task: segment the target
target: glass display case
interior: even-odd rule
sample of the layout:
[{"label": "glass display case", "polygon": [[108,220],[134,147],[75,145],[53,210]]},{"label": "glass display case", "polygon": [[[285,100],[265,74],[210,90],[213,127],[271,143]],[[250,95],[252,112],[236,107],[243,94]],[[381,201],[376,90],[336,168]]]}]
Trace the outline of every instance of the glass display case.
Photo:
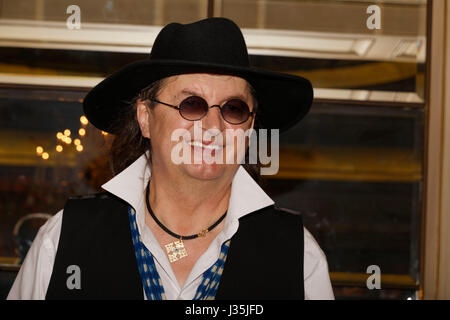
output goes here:
[{"label": "glass display case", "polygon": [[305,226],[311,231],[327,256],[332,280],[336,286],[350,282],[365,287],[368,276],[366,272],[369,266],[375,265],[380,268],[383,287],[418,289],[419,279],[420,230],[423,184],[423,140],[424,114],[420,104],[394,105],[368,103],[316,101],[304,121],[280,138],[280,169],[277,175],[266,180],[267,189],[280,206],[297,210],[302,214]]},{"label": "glass display case", "polygon": [[81,102],[86,92],[82,91],[58,90],[52,89],[0,86],[0,206],[2,214],[0,216],[1,235],[0,244],[0,259],[14,261],[20,264],[26,253],[25,241],[32,240],[38,228],[45,222],[45,215],[53,215],[63,208],[68,197],[72,195],[91,193],[100,190],[99,186],[110,178],[110,174],[104,170],[108,168],[106,155],[109,139],[106,135],[89,124],[83,115]]},{"label": "glass display case", "polygon": [[[5,288],[17,270],[36,232],[46,219],[60,210],[69,196],[101,191],[101,185],[111,177],[108,160],[108,149],[113,137],[96,129],[83,118],[82,101],[88,90],[106,76],[128,63],[147,57],[154,39],[161,26],[173,21],[185,23],[212,15],[230,17],[241,26],[248,45],[252,66],[301,75],[311,80],[315,89],[315,98],[311,111],[303,121],[280,137],[280,167],[277,175],[264,177],[263,187],[279,205],[303,216],[304,223],[326,254],[336,299],[420,299],[422,224],[423,219],[425,121],[427,1],[378,1],[383,17],[381,30],[368,30],[366,26],[368,1],[262,1],[215,0],[211,1],[123,1],[117,0],[79,1],[83,23],[80,30],[67,30],[65,23],[70,1],[0,1],[0,215],[0,284]],[[368,290],[366,283],[368,277],[367,268],[372,265],[380,266],[381,274],[381,290]]]}]

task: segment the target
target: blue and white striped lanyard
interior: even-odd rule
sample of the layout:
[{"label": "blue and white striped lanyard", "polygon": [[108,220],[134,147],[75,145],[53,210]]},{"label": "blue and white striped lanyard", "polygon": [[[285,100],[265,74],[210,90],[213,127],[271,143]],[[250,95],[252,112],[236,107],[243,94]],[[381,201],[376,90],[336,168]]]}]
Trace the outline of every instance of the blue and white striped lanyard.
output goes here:
[{"label": "blue and white striped lanyard", "polygon": [[[163,286],[159,275],[156,268],[152,254],[142,242],[136,222],[136,211],[130,206],[128,209],[131,231],[133,243],[139,271],[146,296],[148,300],[165,300],[166,298]],[[214,300],[217,292],[230,244],[230,239],[222,244],[220,254],[218,260],[207,270],[203,274],[202,281],[198,288],[194,296],[194,300]]]}]

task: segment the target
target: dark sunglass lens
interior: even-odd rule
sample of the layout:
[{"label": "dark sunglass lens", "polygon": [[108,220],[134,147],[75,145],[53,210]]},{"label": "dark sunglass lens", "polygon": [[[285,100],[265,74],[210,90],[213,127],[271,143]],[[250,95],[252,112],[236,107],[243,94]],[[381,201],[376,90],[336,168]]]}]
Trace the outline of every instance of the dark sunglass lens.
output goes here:
[{"label": "dark sunglass lens", "polygon": [[180,104],[180,112],[183,118],[187,119],[192,121],[199,120],[206,114],[208,110],[208,106],[206,101],[202,98],[197,96],[190,96],[182,101]]},{"label": "dark sunglass lens", "polygon": [[239,124],[244,122],[248,119],[250,111],[248,105],[243,101],[238,99],[234,99],[229,101],[222,107],[222,113],[225,120],[233,124]]}]

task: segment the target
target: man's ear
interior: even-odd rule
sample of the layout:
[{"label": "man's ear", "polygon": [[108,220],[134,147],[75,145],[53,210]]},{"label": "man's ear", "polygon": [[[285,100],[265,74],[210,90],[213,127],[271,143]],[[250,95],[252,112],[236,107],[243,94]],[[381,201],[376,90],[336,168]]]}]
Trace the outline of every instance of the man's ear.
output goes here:
[{"label": "man's ear", "polygon": [[142,136],[146,138],[150,138],[149,121],[149,109],[145,102],[141,102],[143,101],[138,101],[136,110],[137,114],[137,118],[141,130]]}]

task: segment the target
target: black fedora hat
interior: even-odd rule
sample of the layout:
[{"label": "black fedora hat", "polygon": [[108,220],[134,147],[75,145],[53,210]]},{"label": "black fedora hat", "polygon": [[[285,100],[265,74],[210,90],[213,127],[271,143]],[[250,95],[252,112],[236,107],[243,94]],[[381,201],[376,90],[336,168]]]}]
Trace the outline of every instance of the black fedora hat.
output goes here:
[{"label": "black fedora hat", "polygon": [[191,73],[207,73],[233,75],[247,80],[255,88],[258,105],[258,111],[257,116],[262,127],[269,129],[277,129],[284,131],[293,126],[306,115],[311,105],[313,97],[313,90],[310,82],[306,79],[301,77],[253,68],[249,64],[247,48],[241,30],[233,21],[225,18],[210,18],[188,24],[171,23],[164,27],[155,39],[149,58],[132,63],[126,66],[105,79],[93,88],[86,96],[83,103],[85,115],[94,126],[106,132],[115,133],[114,125],[123,111],[130,107],[129,102],[144,88],[156,81],[170,76]]}]

